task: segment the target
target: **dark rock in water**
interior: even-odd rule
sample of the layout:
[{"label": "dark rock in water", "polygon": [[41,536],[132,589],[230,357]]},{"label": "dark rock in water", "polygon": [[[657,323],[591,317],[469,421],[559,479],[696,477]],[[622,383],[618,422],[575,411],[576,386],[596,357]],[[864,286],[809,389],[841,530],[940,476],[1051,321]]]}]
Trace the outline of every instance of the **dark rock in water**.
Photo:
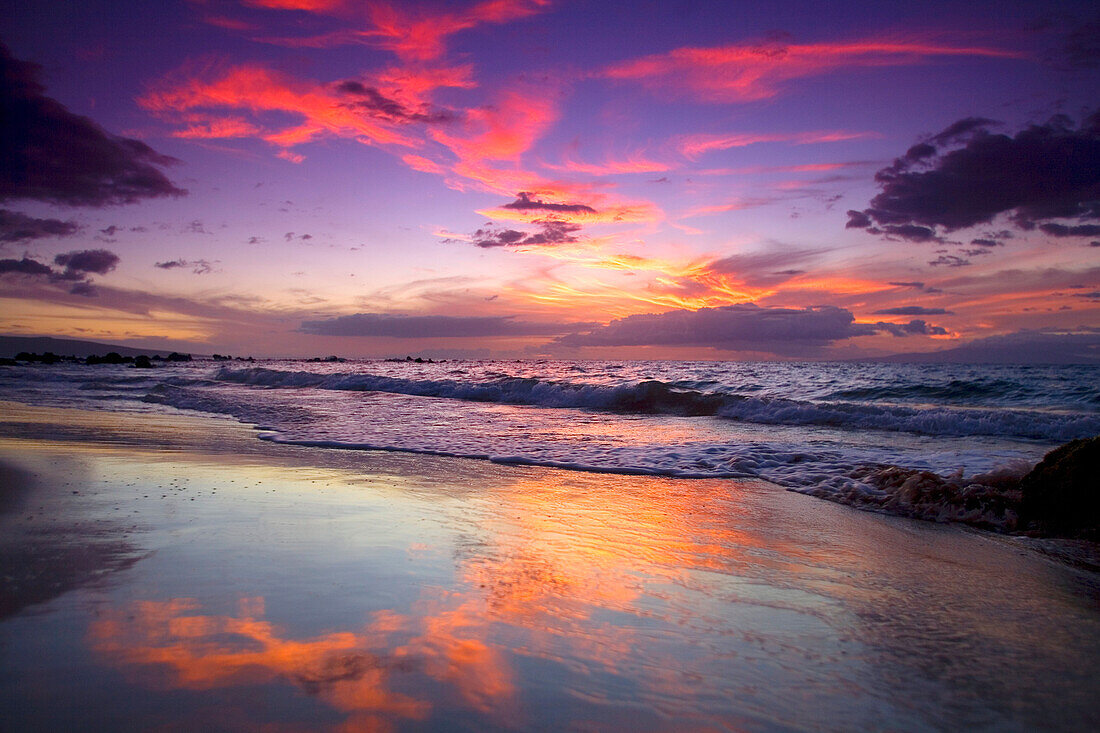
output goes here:
[{"label": "dark rock in water", "polygon": [[118,364],[131,363],[134,361],[134,357],[124,357],[116,352],[110,352],[104,356],[90,355],[85,359],[85,363],[89,365],[103,364],[118,365]]},{"label": "dark rock in water", "polygon": [[1048,453],[1040,463],[1022,479],[1021,486],[1023,497],[1021,510],[1022,518],[1021,526],[1045,536],[1056,536],[1100,540],[1100,436],[1073,441]]},{"label": "dark rock in water", "polygon": [[33,362],[45,364],[53,364],[66,359],[51,352],[46,352],[42,354],[24,352],[20,352],[15,356],[15,360],[20,361]]},{"label": "dark rock in water", "polygon": [[0,357],[0,365],[7,366],[17,366],[20,364],[14,359],[4,357]]},{"label": "dark rock in water", "polygon": [[144,355],[139,355],[134,358],[133,368],[155,368],[151,361],[149,357]]},{"label": "dark rock in water", "polygon": [[190,354],[183,354],[175,352],[171,352],[166,359],[167,361],[176,362],[191,362],[192,358]]}]

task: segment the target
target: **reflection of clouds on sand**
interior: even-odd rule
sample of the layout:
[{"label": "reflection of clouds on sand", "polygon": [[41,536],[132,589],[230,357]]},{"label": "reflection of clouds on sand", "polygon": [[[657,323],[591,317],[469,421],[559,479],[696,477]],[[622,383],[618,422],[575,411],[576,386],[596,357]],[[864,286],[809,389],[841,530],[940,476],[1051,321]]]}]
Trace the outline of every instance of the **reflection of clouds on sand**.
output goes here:
[{"label": "reflection of clouds on sand", "polygon": [[138,602],[125,609],[111,611],[91,626],[90,637],[92,649],[126,666],[136,665],[142,682],[154,687],[199,690],[287,681],[338,710],[353,714],[347,729],[376,729],[380,715],[400,719],[424,719],[432,705],[386,688],[393,662],[370,651],[385,642],[380,635],[394,628],[393,619],[385,615],[380,618],[377,631],[369,627],[361,633],[335,632],[304,640],[284,638],[281,630],[261,618],[264,612],[263,598],[243,599],[237,616],[201,615],[199,603],[190,599]]}]

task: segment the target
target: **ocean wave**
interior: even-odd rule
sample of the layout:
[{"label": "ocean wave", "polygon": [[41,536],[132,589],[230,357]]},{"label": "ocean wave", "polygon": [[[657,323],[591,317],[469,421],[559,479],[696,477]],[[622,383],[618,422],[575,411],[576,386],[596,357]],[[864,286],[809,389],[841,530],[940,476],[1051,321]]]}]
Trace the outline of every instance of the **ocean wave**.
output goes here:
[{"label": "ocean wave", "polygon": [[904,432],[943,436],[985,435],[1055,441],[1063,441],[1100,434],[1100,415],[1049,411],[937,406],[927,407],[836,401],[811,402],[781,398],[768,398],[688,389],[655,379],[617,386],[570,383],[501,375],[479,382],[444,379],[416,379],[357,373],[324,374],[253,367],[244,369],[222,368],[213,377],[220,382],[267,388],[306,388],[352,391],[367,391],[550,408],[579,408],[631,414],[662,414],[694,417],[707,416],[760,424]]},{"label": "ocean wave", "polygon": [[1011,401],[1024,399],[1033,394],[1033,390],[1015,381],[1002,379],[953,379],[939,384],[900,384],[885,386],[871,386],[843,389],[825,395],[823,399],[869,401],[908,400],[941,400],[965,403],[972,403],[977,400]]}]

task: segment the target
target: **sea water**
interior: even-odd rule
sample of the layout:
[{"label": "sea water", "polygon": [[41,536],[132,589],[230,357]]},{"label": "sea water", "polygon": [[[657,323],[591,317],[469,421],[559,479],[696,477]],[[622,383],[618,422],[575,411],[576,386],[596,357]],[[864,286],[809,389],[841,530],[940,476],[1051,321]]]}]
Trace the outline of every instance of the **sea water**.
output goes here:
[{"label": "sea water", "polygon": [[267,360],[255,363],[195,361],[142,370],[116,365],[54,364],[0,368],[0,398],[36,404],[133,411],[194,411],[225,416],[256,426],[263,440],[336,449],[402,451],[590,471],[694,478],[759,477],[793,490],[843,497],[862,490],[867,467],[894,466],[967,476],[1006,466],[1033,464],[1055,445],[1100,433],[1100,366],[926,365],[922,364],[627,361],[455,361],[424,363],[371,360],[320,363],[297,360]]}]

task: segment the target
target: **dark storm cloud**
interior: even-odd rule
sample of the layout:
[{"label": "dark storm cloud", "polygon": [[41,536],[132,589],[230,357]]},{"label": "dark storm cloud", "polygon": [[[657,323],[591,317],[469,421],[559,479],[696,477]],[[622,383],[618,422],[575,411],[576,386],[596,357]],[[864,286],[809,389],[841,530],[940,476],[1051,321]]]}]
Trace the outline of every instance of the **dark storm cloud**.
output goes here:
[{"label": "dark storm cloud", "polygon": [[54,259],[55,264],[65,268],[67,272],[82,273],[93,273],[102,275],[114,270],[121,258],[112,252],[102,249],[88,250],[76,251],[57,255]]},{"label": "dark storm cloud", "polygon": [[879,310],[872,313],[874,315],[896,315],[905,316],[928,315],[939,315],[950,314],[953,312],[940,308],[929,308],[918,306],[905,306]]},{"label": "dark storm cloud", "polygon": [[381,117],[394,122],[446,123],[456,120],[457,116],[453,111],[432,109],[426,105],[419,109],[411,109],[396,100],[382,94],[377,88],[368,86],[357,80],[345,80],[335,84],[333,88],[342,95],[353,97],[354,101],[346,103],[347,107],[364,111],[373,116]]},{"label": "dark storm cloud", "polygon": [[1094,113],[1076,127],[1063,115],[1042,124],[1030,126],[1012,136],[990,132],[991,121],[972,117],[958,121],[922,145],[916,146],[874,176],[882,190],[864,211],[850,211],[847,227],[867,229],[871,233],[891,235],[912,241],[942,241],[939,234],[984,223],[1005,212],[1023,230],[1053,226],[1053,236],[1090,236],[1090,224],[1060,224],[1049,220],[1068,219],[1080,222],[1100,220],[1100,113]]},{"label": "dark storm cloud", "polygon": [[594,346],[697,346],[732,351],[765,351],[787,356],[814,355],[833,342],[883,332],[904,336],[922,333],[939,333],[943,330],[920,321],[904,324],[876,323],[870,324],[856,323],[853,314],[846,309],[833,306],[819,306],[800,309],[759,306],[749,303],[697,310],[679,310],[656,314],[639,314],[616,320],[587,332],[570,334],[556,339],[557,344],[571,347]]},{"label": "dark storm cloud", "polygon": [[60,237],[72,235],[80,229],[75,222],[52,219],[40,219],[17,212],[0,210],[0,243],[19,242],[49,237]]},{"label": "dark storm cloud", "polygon": [[[534,233],[496,227],[489,224],[473,233],[470,240],[475,246],[483,248],[534,246],[549,246],[576,242],[579,238],[575,234],[581,230],[580,225],[557,221],[544,221],[539,223],[540,229]],[[448,239],[447,242],[452,243],[466,240]]]},{"label": "dark storm cloud", "polygon": [[299,331],[309,334],[331,336],[406,338],[458,338],[508,336],[551,336],[591,327],[596,324],[586,323],[540,323],[517,320],[509,316],[420,316],[377,313],[362,313],[323,320],[303,322]]},{"label": "dark storm cloud", "polygon": [[506,204],[501,208],[524,211],[544,211],[556,213],[581,213],[596,214],[596,209],[583,204],[563,204],[551,203],[531,198],[532,194],[528,192],[518,192],[516,201]]},{"label": "dark storm cloud", "polygon": [[28,199],[68,205],[91,206],[130,203],[146,198],[184,195],[185,191],[176,187],[157,167],[176,163],[175,159],[158,153],[141,141],[111,135],[87,118],[73,114],[58,102],[44,95],[44,88],[38,80],[40,66],[14,59],[5,45],[0,44],[0,163],[0,200]]}]

